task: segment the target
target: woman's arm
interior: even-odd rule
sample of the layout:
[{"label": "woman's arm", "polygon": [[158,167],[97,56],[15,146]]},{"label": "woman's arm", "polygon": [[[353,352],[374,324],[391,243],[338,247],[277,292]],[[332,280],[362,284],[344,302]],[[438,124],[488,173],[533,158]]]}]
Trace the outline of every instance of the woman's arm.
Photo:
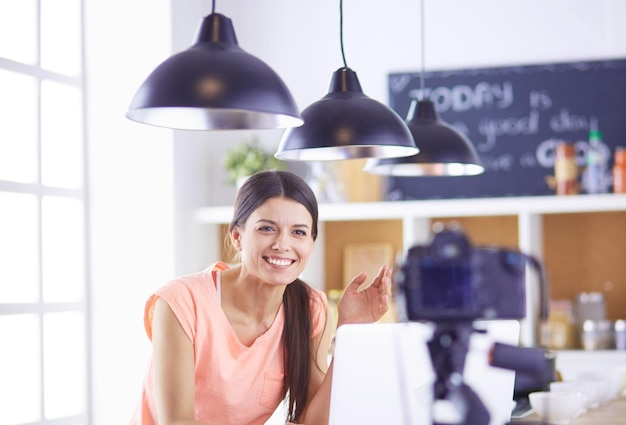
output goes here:
[{"label": "woman's arm", "polygon": [[159,297],[155,303],[152,328],[154,382],[158,421],[159,425],[209,425],[195,421],[195,381],[194,352],[192,343],[186,335],[168,304]]}]

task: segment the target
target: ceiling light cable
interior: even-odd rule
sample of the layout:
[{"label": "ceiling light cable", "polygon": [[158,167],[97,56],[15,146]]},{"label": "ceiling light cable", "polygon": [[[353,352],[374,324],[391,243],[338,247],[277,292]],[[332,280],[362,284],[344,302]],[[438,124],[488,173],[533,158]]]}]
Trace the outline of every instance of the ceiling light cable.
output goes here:
[{"label": "ceiling light cable", "polygon": [[348,67],[345,57],[343,30],[343,0],[339,0],[339,25],[340,45],[343,67],[334,72],[328,94],[319,101],[313,103],[301,113],[305,123],[300,127],[287,129],[283,135],[275,157],[282,160],[303,161],[321,161],[366,158],[391,158],[412,155],[418,152],[407,126],[396,112],[381,103],[366,96],[363,92],[356,73]]},{"label": "ceiling light cable", "polygon": [[474,147],[468,138],[450,125],[439,119],[435,106],[427,94],[425,83],[425,13],[424,0],[420,0],[421,42],[420,99],[411,99],[407,116],[407,123],[416,144],[421,151],[417,154],[409,157],[395,158],[371,159],[366,162],[364,169],[368,173],[403,177],[426,176],[460,176],[481,174],[484,170]]}]

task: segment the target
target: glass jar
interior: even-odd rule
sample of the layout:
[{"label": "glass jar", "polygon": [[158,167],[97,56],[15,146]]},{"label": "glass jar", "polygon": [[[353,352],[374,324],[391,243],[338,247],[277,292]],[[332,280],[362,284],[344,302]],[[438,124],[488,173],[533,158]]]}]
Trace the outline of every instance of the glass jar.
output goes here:
[{"label": "glass jar", "polygon": [[584,320],[581,337],[582,347],[585,350],[606,350],[614,347],[614,343],[613,322],[606,320]]}]

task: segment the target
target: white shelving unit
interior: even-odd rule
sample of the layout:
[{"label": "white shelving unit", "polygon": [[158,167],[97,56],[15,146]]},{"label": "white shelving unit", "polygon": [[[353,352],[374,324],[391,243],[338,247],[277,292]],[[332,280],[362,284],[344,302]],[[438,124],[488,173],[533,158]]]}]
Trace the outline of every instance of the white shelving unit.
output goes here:
[{"label": "white shelving unit", "polygon": [[[319,205],[320,222],[401,219],[403,226],[403,243],[405,252],[413,244],[426,242],[430,235],[430,218],[437,217],[500,216],[517,216],[519,249],[538,258],[542,258],[543,233],[541,216],[548,214],[605,212],[610,211],[626,211],[626,195],[618,194],[582,195],[558,196],[508,197],[492,198],[431,200],[363,203],[336,203]],[[229,223],[232,216],[233,208],[229,207],[209,207],[197,209],[193,219],[195,223],[203,225],[204,249],[203,258],[215,258],[219,257],[221,242],[219,235],[219,225]],[[318,247],[310,259],[306,274],[303,278],[311,282],[316,282],[323,287],[324,256]],[[527,295],[529,299],[527,317],[534,317],[538,304],[535,277],[529,276]],[[536,340],[538,323],[528,321],[522,327],[522,341]],[[324,246],[324,226],[320,226],[317,247]]]},{"label": "white shelving unit", "polygon": [[[417,219],[428,219],[432,217],[476,216],[517,215],[522,223],[527,217],[558,213],[575,213],[617,211],[626,211],[626,195],[618,194],[594,195],[548,196],[459,199],[387,202],[359,203],[342,203],[320,204],[320,221],[349,221],[387,219],[402,219],[405,224]],[[233,210],[231,206],[199,208],[195,213],[195,222],[207,224],[218,224],[229,223]],[[529,234],[519,240],[533,236]],[[412,234],[404,232],[408,237]],[[411,237],[405,243],[410,243]]]}]

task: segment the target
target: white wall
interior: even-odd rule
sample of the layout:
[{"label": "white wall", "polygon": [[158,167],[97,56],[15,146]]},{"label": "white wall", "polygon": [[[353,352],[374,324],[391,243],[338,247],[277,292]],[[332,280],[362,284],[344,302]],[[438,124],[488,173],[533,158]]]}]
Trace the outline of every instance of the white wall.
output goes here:
[{"label": "white wall", "polygon": [[171,52],[170,10],[168,0],[85,0],[86,36],[88,138],[90,205],[91,293],[90,308],[92,349],[91,353],[93,414],[91,423],[96,425],[127,424],[140,395],[140,386],[150,350],[150,345],[143,328],[143,306],[149,294],[173,276],[174,243],[173,206],[173,166],[172,131],[154,128],[129,121],[124,116],[135,90],[156,64]]}]

